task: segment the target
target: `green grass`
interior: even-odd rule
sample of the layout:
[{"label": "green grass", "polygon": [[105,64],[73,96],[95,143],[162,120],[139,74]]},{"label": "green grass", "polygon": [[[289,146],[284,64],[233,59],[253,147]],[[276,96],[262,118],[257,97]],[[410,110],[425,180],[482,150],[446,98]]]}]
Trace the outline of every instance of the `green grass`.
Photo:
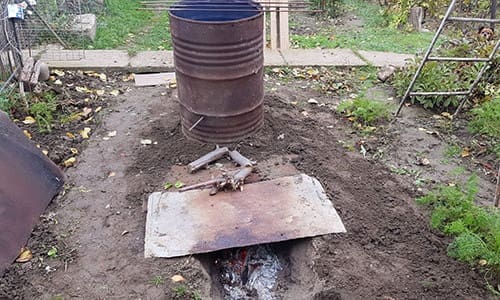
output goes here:
[{"label": "green grass", "polygon": [[138,34],[151,24],[154,13],[150,11],[146,11],[136,10],[141,6],[137,0],[106,0],[106,10],[98,18],[98,25],[96,34],[96,38],[91,47],[97,49],[115,49],[127,44],[127,39],[132,39],[131,34],[133,35]]},{"label": "green grass", "polygon": [[390,106],[385,103],[373,100],[370,100],[363,97],[359,97],[353,100],[348,100],[344,101],[338,106],[337,111],[343,113],[350,117],[354,117],[354,120],[365,125],[372,125],[377,122],[389,119],[391,110]]},{"label": "green grass", "polygon": [[325,35],[321,34],[306,36],[292,35],[291,40],[293,44],[301,48],[314,48],[318,47],[325,48],[350,48],[359,50],[386,51],[400,53],[408,53],[413,54],[426,49],[432,39],[433,33],[426,33],[406,32],[389,27],[388,20],[384,13],[383,8],[378,5],[368,1],[358,0],[343,0],[343,5],[364,21],[364,26],[359,31],[341,32]]},{"label": "green grass", "polygon": [[431,226],[455,238],[448,248],[448,255],[474,266],[484,270],[488,286],[495,294],[500,295],[497,285],[500,280],[500,212],[497,208],[477,206],[474,202],[478,189],[476,176],[471,176],[467,182],[461,186],[441,186],[433,192],[416,200],[419,204],[428,205],[431,209]]},{"label": "green grass", "polygon": [[144,50],[161,50],[172,49],[171,37],[169,31],[169,16],[167,12],[164,12],[159,14],[155,14],[150,20],[150,24],[145,34],[141,34],[135,37],[132,48],[130,50],[133,52]]}]

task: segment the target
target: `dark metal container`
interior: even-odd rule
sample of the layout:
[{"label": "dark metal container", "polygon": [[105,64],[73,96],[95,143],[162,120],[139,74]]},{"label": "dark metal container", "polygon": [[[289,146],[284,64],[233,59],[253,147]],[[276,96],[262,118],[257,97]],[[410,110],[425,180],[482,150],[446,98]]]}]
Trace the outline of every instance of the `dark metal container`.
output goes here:
[{"label": "dark metal container", "polygon": [[263,13],[259,4],[252,2],[227,2],[219,0],[215,2],[194,2],[190,0],[184,3],[179,1],[178,6],[189,9],[174,10],[170,11],[170,23],[174,52],[174,58],[181,112],[182,129],[186,136],[199,141],[209,143],[230,143],[248,136],[259,129],[263,122]]}]

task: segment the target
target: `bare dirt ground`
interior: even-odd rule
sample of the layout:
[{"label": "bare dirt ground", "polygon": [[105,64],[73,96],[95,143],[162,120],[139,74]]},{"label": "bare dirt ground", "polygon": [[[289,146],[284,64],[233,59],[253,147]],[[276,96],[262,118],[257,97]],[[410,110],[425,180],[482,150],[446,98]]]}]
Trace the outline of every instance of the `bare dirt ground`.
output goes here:
[{"label": "bare dirt ground", "polygon": [[[347,228],[347,234],[337,234],[278,244],[286,268],[281,275],[277,290],[278,298],[287,299],[484,299],[492,298],[485,286],[482,275],[474,269],[447,256],[446,247],[450,240],[429,228],[426,210],[414,204],[414,198],[428,187],[415,185],[415,171],[401,174],[390,167],[416,169],[422,178],[442,182],[454,179],[448,174],[462,160],[452,160],[445,165],[441,162],[446,144],[440,136],[417,129],[429,126],[432,115],[417,108],[407,108],[402,119],[379,134],[363,138],[353,132],[351,124],[332,110],[340,100],[339,96],[323,94],[313,89],[302,80],[284,82],[278,78],[268,78],[266,85],[265,110],[266,115],[264,128],[257,135],[230,146],[259,162],[258,181],[303,172],[320,180]],[[204,145],[187,140],[180,131],[176,91],[164,87],[138,88],[124,82],[119,89],[123,92],[100,113],[100,120],[76,166],[67,170],[67,188],[64,194],[53,201],[27,244],[36,257],[26,264],[14,264],[0,280],[0,299],[221,299],[209,255],[167,259],[144,259],[143,253],[145,214],[144,203],[151,192],[161,191],[164,182],[176,179],[189,183],[189,179],[182,166],[211,150],[214,145]],[[482,200],[486,202],[494,192],[487,173],[483,175],[480,186]],[[171,283],[170,276],[181,274],[187,281],[181,284]],[[378,92],[381,101],[392,101],[384,88]],[[432,164],[423,166],[415,162],[424,154]],[[57,257],[48,257],[46,251],[52,247],[58,248]],[[307,104],[309,98],[315,98],[323,106]],[[368,150],[366,157],[358,151],[362,143]],[[470,173],[481,164],[465,164]],[[141,145],[141,139],[151,139],[152,145]]]}]

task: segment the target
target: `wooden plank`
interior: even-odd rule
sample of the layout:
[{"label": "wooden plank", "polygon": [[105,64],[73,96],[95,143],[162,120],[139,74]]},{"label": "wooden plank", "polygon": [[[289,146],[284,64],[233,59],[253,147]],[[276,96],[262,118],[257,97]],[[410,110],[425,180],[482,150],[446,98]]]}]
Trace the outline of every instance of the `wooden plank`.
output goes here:
[{"label": "wooden plank", "polygon": [[135,85],[138,86],[152,86],[163,85],[167,84],[173,80],[175,80],[175,73],[173,72],[169,72],[167,73],[159,73],[139,74],[135,74]]},{"label": "wooden plank", "polygon": [[[289,49],[290,44],[289,39],[289,14],[287,11],[281,12],[279,12],[279,47],[282,51],[283,50]],[[280,0],[280,2],[287,3],[288,3],[288,0]],[[284,7],[284,11],[285,10],[289,9],[286,7]],[[285,3],[284,6],[286,5]]]}]

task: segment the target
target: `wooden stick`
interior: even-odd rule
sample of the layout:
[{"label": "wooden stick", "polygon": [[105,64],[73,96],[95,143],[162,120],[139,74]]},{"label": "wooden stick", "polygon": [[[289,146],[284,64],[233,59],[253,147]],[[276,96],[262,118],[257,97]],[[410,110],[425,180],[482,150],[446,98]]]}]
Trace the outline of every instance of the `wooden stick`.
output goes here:
[{"label": "wooden stick", "polygon": [[206,188],[212,186],[218,185],[218,183],[219,183],[226,180],[226,179],[222,177],[218,177],[218,178],[192,185],[184,187],[178,190],[179,192],[183,192],[196,189],[201,189]]},{"label": "wooden stick", "polygon": [[234,162],[243,167],[248,167],[252,166],[256,164],[256,162],[252,161],[249,159],[245,157],[237,151],[235,150],[231,151],[229,151],[229,155]]},{"label": "wooden stick", "polygon": [[497,180],[495,196],[494,200],[494,204],[498,209],[500,202],[500,164],[499,167],[497,174]]},{"label": "wooden stick", "polygon": [[229,152],[229,149],[226,147],[221,147],[223,148],[218,148],[208,153],[196,160],[188,164],[188,172],[193,173],[197,170],[207,165],[212,162],[217,160],[221,158]]}]

